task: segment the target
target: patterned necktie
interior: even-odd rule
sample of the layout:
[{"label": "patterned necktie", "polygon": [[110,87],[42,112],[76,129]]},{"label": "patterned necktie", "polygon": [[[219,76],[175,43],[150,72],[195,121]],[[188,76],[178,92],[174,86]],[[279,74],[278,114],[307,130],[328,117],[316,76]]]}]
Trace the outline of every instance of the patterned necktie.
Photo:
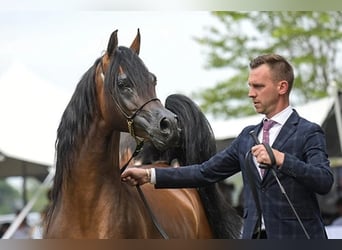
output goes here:
[{"label": "patterned necktie", "polygon": [[[269,131],[274,124],[276,124],[276,122],[272,120],[269,120],[265,119],[263,123],[263,127],[262,132],[263,130],[263,137],[262,142],[265,143],[269,144]],[[265,173],[265,169],[263,168],[259,169],[261,170],[261,174],[263,177]]]}]

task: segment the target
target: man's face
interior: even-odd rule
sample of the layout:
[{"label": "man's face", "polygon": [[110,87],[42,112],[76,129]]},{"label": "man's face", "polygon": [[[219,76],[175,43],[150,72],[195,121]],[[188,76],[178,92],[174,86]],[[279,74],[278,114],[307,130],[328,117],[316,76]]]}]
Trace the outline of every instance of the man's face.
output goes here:
[{"label": "man's face", "polygon": [[272,117],[273,115],[277,113],[277,109],[279,100],[279,94],[280,84],[273,81],[270,69],[268,65],[263,64],[258,67],[251,70],[248,79],[249,91],[248,96],[252,99],[255,110],[260,114],[264,114],[268,117]]}]

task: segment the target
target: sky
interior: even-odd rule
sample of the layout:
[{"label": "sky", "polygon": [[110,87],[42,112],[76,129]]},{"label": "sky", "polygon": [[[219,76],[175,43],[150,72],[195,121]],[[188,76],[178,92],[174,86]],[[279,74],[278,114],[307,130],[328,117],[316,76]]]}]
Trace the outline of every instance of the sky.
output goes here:
[{"label": "sky", "polygon": [[163,99],[168,95],[175,92],[181,92],[187,94],[212,85],[217,75],[204,69],[205,57],[203,47],[193,40],[193,36],[201,36],[204,32],[204,27],[213,24],[216,20],[208,12],[192,11],[112,11],[106,12],[100,11],[7,11],[1,13],[0,20],[1,39],[0,44],[0,74],[5,72],[11,64],[20,62],[30,70],[44,79],[66,91],[72,91],[83,73],[90,67],[96,58],[100,56],[105,49],[111,32],[118,28],[119,45],[129,46],[139,28],[141,32],[142,40],[140,55],[150,70],[158,76],[157,94]]},{"label": "sky", "polygon": [[156,91],[158,96],[163,102],[169,94],[178,93],[189,95],[193,92],[212,86],[221,79],[227,77],[226,71],[205,70],[205,50],[192,38],[199,37],[205,34],[205,27],[217,24],[217,20],[206,11],[83,11],[65,10],[61,11],[47,10],[42,11],[32,10],[1,10],[0,16],[0,112],[3,118],[0,124],[0,150],[6,153],[44,163],[52,163],[54,158],[54,143],[59,120],[80,78],[94,62],[96,58],[100,57],[106,48],[110,34],[118,28],[119,45],[129,46],[135,37],[138,27],[141,34],[141,45],[140,56],[150,71],[156,75],[158,80]]}]

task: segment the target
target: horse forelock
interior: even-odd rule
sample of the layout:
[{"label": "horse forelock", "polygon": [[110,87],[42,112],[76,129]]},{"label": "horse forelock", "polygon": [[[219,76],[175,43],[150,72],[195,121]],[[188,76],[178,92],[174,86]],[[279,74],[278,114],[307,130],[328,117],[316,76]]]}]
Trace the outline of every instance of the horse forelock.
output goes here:
[{"label": "horse forelock", "polygon": [[130,81],[133,85],[132,87],[135,89],[140,97],[149,96],[151,93],[151,89],[153,86],[150,77],[150,73],[144,63],[138,55],[133,51],[129,48],[123,46],[119,46],[115,51],[111,59],[112,60],[110,64],[109,71],[106,75],[105,86],[106,92],[111,93],[116,97],[117,91],[117,86],[118,76],[120,72],[125,73]]}]

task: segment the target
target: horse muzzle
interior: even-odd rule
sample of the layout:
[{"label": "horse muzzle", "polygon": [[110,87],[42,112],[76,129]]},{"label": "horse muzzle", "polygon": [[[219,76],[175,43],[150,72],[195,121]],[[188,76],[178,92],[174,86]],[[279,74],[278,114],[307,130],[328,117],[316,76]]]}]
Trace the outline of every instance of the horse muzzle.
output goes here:
[{"label": "horse muzzle", "polygon": [[178,119],[176,115],[167,109],[164,108],[153,111],[152,113],[148,112],[142,112],[134,118],[134,128],[137,135],[151,141],[151,142],[157,149],[162,151],[176,146],[179,144],[180,137],[181,133],[181,129],[178,123]]}]

